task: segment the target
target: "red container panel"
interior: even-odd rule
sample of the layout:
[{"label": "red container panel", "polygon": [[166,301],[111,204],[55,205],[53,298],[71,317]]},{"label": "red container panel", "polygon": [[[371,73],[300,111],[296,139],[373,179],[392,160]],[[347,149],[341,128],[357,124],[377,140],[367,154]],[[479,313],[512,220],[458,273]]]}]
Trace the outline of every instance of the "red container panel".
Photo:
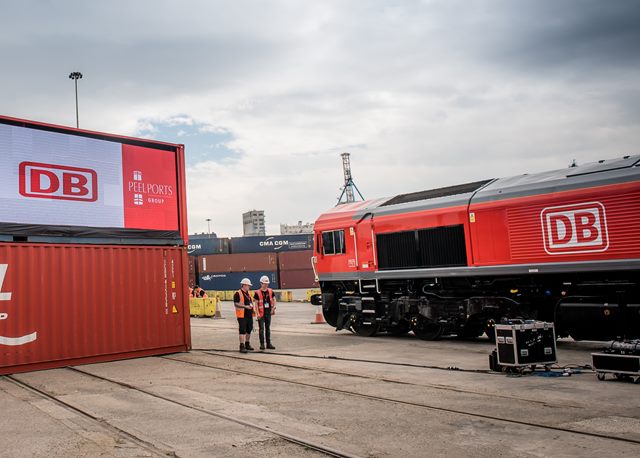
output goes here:
[{"label": "red container panel", "polygon": [[200,273],[207,272],[240,272],[263,271],[273,271],[277,270],[277,258],[275,253],[243,253],[241,254],[229,254],[207,255],[198,257],[198,269]]},{"label": "red container panel", "polygon": [[319,286],[315,279],[314,274],[312,269],[301,269],[297,270],[280,270],[280,289],[299,289],[316,288]]},{"label": "red container panel", "polygon": [[311,269],[311,258],[313,255],[313,250],[304,250],[302,251],[291,251],[278,253],[278,262],[280,270],[286,270]]},{"label": "red container panel", "polygon": [[63,245],[0,243],[0,374],[11,373],[77,364],[189,350],[190,346],[189,312],[185,288],[186,274],[186,254],[182,248],[91,245]]}]

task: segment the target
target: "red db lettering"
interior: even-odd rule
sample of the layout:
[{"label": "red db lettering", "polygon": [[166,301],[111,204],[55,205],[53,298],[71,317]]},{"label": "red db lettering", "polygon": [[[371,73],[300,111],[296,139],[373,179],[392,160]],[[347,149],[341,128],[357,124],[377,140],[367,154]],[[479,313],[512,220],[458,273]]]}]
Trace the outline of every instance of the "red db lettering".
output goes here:
[{"label": "red db lettering", "polygon": [[40,198],[94,202],[98,199],[98,181],[97,173],[92,169],[31,162],[22,162],[19,166],[19,191],[22,196],[30,198]]}]

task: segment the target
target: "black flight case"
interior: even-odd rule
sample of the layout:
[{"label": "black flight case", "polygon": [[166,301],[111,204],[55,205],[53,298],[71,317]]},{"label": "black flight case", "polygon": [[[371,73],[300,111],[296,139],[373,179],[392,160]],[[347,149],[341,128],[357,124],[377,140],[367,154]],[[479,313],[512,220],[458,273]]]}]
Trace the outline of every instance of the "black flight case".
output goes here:
[{"label": "black flight case", "polygon": [[600,352],[592,353],[592,364],[599,380],[604,380],[607,373],[612,374],[618,379],[629,379],[640,384],[640,340],[619,340],[611,342],[609,347]]},{"label": "black flight case", "polygon": [[557,363],[556,346],[556,337],[553,323],[537,321],[526,321],[517,323],[499,324],[495,326],[497,355],[498,365],[513,368],[524,368],[528,366],[535,370],[537,365],[548,366]]}]

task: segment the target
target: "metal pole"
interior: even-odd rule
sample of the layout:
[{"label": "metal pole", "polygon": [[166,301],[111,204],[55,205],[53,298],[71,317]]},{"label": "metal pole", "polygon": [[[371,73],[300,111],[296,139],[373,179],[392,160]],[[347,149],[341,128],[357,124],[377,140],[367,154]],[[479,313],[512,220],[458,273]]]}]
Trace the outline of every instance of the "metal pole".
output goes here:
[{"label": "metal pole", "polygon": [[77,84],[79,79],[83,77],[82,73],[78,72],[72,72],[69,74],[69,78],[74,80],[75,92],[76,114],[76,127],[79,128],[79,119],[78,98],[78,88]]},{"label": "metal pole", "polygon": [[206,219],[208,226],[208,231],[209,237],[211,236],[210,223],[211,219],[209,218]]},{"label": "metal pole", "polygon": [[79,119],[78,100],[77,79],[74,79],[75,87],[75,94],[76,110],[76,114],[77,128],[79,128]]}]

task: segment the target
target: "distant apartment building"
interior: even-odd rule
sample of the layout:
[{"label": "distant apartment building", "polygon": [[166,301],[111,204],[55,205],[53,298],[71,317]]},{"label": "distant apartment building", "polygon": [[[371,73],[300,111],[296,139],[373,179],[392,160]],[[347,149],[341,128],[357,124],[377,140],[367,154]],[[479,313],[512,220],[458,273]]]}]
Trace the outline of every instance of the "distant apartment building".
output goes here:
[{"label": "distant apartment building", "polygon": [[304,234],[309,233],[313,233],[314,223],[302,223],[302,221],[298,221],[298,223],[292,225],[284,224],[280,224],[280,231],[281,235]]},{"label": "distant apartment building", "polygon": [[266,235],[264,211],[260,210],[252,210],[247,212],[243,213],[243,235],[246,236],[260,235],[262,236]]}]

